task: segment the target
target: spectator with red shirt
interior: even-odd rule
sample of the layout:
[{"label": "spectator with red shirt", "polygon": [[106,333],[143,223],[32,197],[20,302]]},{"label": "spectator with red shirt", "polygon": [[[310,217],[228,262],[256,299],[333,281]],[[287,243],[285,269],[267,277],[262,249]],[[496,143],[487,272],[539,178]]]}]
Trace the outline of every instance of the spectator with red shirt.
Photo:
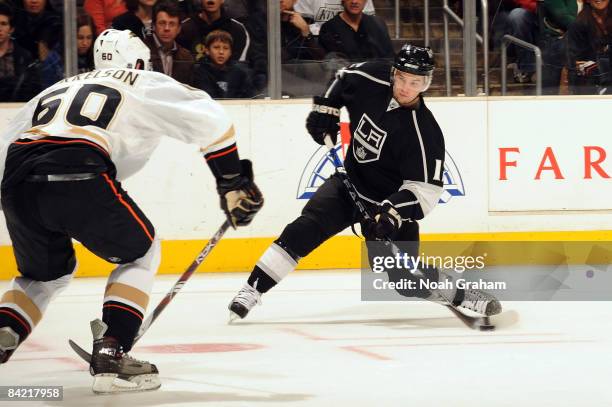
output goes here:
[{"label": "spectator with red shirt", "polygon": [[84,9],[94,20],[96,28],[96,34],[98,34],[110,27],[114,18],[128,11],[123,0],[84,0]]}]

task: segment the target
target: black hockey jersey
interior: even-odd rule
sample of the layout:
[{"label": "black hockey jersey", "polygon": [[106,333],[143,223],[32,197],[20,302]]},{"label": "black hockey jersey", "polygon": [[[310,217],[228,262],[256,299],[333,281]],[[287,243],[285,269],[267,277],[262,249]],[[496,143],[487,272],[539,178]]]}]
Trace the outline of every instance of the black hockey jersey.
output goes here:
[{"label": "black hockey jersey", "polygon": [[350,118],[351,141],[345,161],[345,167],[351,180],[362,199],[371,203],[381,204],[385,201],[391,202],[404,219],[420,220],[434,208],[443,190],[443,177],[445,150],[443,134],[432,113],[426,106],[422,97],[417,107],[413,109],[399,106],[392,95],[391,76],[391,64],[387,62],[364,62],[339,70],[324,96],[336,104],[347,108]]}]

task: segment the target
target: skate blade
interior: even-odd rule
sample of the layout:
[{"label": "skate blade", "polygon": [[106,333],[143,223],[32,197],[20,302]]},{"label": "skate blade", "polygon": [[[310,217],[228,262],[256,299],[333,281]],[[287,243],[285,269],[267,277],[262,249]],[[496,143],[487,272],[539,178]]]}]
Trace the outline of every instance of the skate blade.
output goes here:
[{"label": "skate blade", "polygon": [[231,325],[236,321],[242,318],[237,314],[230,310],[229,318],[228,323],[228,325]]},{"label": "skate blade", "polygon": [[111,394],[133,392],[139,392],[155,390],[161,387],[161,382],[158,374],[144,374],[132,377],[128,380],[118,378],[116,374],[100,374],[95,376],[92,388],[93,392],[97,394]]}]

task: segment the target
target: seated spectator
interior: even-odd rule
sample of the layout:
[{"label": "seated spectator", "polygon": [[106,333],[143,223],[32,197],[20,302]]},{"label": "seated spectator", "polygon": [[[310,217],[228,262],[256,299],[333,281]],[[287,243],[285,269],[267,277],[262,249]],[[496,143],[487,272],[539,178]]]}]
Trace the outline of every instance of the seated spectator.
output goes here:
[{"label": "seated spectator", "polygon": [[224,0],[223,6],[228,16],[241,22],[248,26],[248,23],[252,15],[258,13],[266,14],[266,0]]},{"label": "seated spectator", "polygon": [[294,5],[297,0],[280,0],[281,18],[281,61],[284,63],[302,60],[320,60],[324,58],[325,54],[325,50],[320,46],[316,37],[310,33],[309,24],[312,20],[308,18],[303,18],[298,12],[294,11]]},{"label": "seated spectator", "polygon": [[127,9],[124,0],[84,0],[84,9],[94,20],[96,28],[96,34],[98,35],[105,30],[111,27],[113,19],[118,16],[127,12]]},{"label": "seated spectator", "polygon": [[205,37],[214,30],[222,30],[231,34],[233,40],[232,51],[232,60],[246,62],[250,44],[250,36],[244,25],[236,20],[228,17],[223,8],[223,0],[201,0],[202,10],[197,14],[193,15],[183,22],[180,33],[177,39],[178,43],[189,50],[198,62],[206,55]]},{"label": "seated spectator", "polygon": [[374,58],[393,58],[394,54],[393,48],[385,22],[380,17],[364,14],[363,10],[366,0],[342,0],[344,10],[322,25],[319,34],[319,42],[327,52],[353,61],[360,60],[366,60]]},{"label": "seated spectator", "polygon": [[[93,54],[93,46],[95,25],[92,18],[86,14],[79,14],[77,17],[77,51],[78,73],[88,72],[94,69]],[[62,48],[58,46],[49,52],[47,58],[40,64],[41,80],[43,89],[52,85],[64,78],[64,57]]]},{"label": "seated spectator", "polygon": [[207,35],[205,41],[205,47],[206,56],[202,61],[196,74],[195,81],[196,87],[205,91],[213,98],[217,99],[222,98],[248,98],[254,96],[254,91],[249,76],[241,66],[231,61],[233,39],[229,33],[222,30],[215,30]]},{"label": "seated spectator", "polygon": [[112,22],[112,28],[119,30],[130,30],[139,37],[143,41],[152,34],[152,10],[157,0],[124,0],[128,11],[121,15],[116,17]]},{"label": "seated spectator", "polygon": [[612,93],[612,89],[610,65],[610,36],[612,32],[612,11],[610,7],[610,0],[587,0],[568,32],[568,54],[570,69],[570,82],[573,93],[584,94],[607,94]]},{"label": "seated spectator", "polygon": [[93,19],[96,26],[96,35],[98,35],[111,26],[115,17],[119,16],[127,11],[124,0],[85,0],[83,7],[85,10]]},{"label": "seated spectator", "polygon": [[13,11],[11,7],[4,3],[0,3],[0,102],[16,102],[27,101],[33,97],[41,90],[40,88],[37,67],[31,54],[11,39],[11,35],[14,31],[13,22]]},{"label": "seated spectator", "polygon": [[542,51],[543,66],[542,73],[542,93],[550,95],[559,93],[562,68],[567,64],[567,57],[566,34],[569,27],[576,17],[578,8],[576,0],[547,0],[542,3],[541,11],[544,27],[541,27],[542,34],[538,45],[539,45]]},{"label": "seated spectator", "polygon": [[95,24],[92,18],[87,14],[79,14],[77,17],[77,45],[78,67],[78,72],[82,73],[91,71],[95,69],[93,55],[93,45],[95,38]]},{"label": "seated spectator", "polygon": [[43,61],[47,58],[49,52],[56,47],[62,48],[61,42],[63,34],[63,25],[60,15],[50,7],[46,0],[22,0],[21,4],[21,8],[17,8],[18,12],[15,14],[14,25],[15,30],[13,35],[18,44],[24,48],[36,59]]},{"label": "seated spectator", "polygon": [[151,51],[151,58],[154,70],[165,74],[183,83],[191,85],[193,81],[194,60],[190,52],[176,43],[176,38],[181,30],[180,23],[180,19],[181,11],[178,4],[175,0],[162,0],[157,3],[153,9],[153,23],[154,31],[152,36],[147,39],[146,43],[149,47]]},{"label": "seated spectator", "polygon": [[[312,19],[314,21],[310,25],[310,32],[315,36],[319,35],[322,24],[330,20],[344,10],[342,0],[298,0],[295,6],[295,11],[299,12],[301,15]],[[372,0],[367,0],[363,12],[371,15],[375,14],[375,11]]]},{"label": "seated spectator", "polygon": [[[538,17],[536,13],[536,0],[510,0],[506,2],[513,6],[509,11],[501,10],[495,20],[497,28],[496,27],[494,36],[500,40],[503,35],[509,34],[519,39],[527,42],[536,45],[539,32]],[[530,50],[519,46],[511,45],[509,49],[514,53],[516,61],[514,72],[514,80],[518,83],[527,83],[532,81],[532,77],[535,72],[535,54]]]}]

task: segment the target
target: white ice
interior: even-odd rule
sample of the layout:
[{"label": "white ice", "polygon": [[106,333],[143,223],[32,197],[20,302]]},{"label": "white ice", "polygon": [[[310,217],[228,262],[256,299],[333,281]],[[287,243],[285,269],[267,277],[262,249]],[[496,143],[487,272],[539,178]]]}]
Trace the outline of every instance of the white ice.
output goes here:
[{"label": "white ice", "polygon": [[[72,338],[89,350],[91,346],[90,320],[100,316],[104,279],[77,279],[52,303],[38,327],[7,364],[0,366],[0,385],[61,385],[64,390],[63,402],[0,402],[14,407],[35,405],[92,406],[404,406],[428,407],[527,406],[541,407],[612,406],[612,302],[505,303],[505,308],[518,311],[520,322],[492,333],[470,331],[443,307],[432,303],[361,302],[359,273],[339,271],[300,271],[291,275],[263,298],[263,304],[252,311],[248,318],[229,326],[227,304],[244,283],[247,274],[204,274],[194,276],[163,313],[132,352],[133,356],[157,363],[163,386],[155,392],[106,396],[93,395],[87,367],[68,346],[67,339]],[[159,301],[176,280],[177,276],[157,276],[150,308]],[[0,290],[4,291],[7,282],[0,282]]]}]

